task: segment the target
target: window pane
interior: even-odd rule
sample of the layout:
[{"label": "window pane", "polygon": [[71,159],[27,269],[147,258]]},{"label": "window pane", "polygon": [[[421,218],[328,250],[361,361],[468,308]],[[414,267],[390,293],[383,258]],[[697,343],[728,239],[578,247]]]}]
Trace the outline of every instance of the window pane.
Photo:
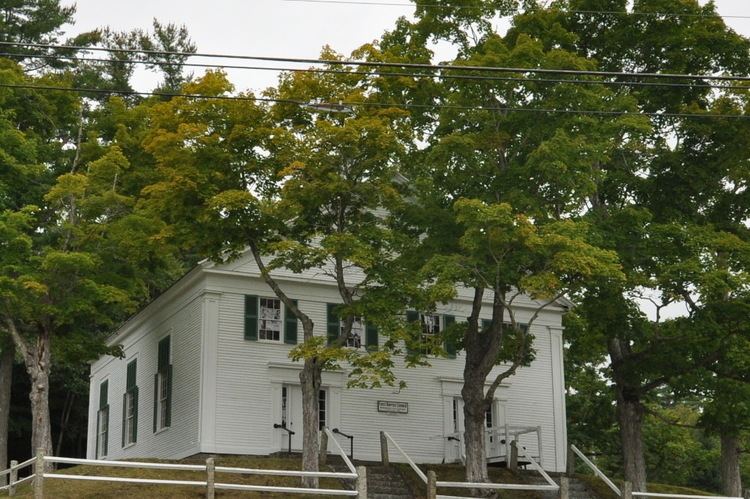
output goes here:
[{"label": "window pane", "polygon": [[[356,316],[353,321],[350,334],[347,338],[346,346],[355,348],[359,348],[363,345],[362,340],[364,338],[365,330],[364,322],[362,317]],[[340,326],[340,335],[344,335],[344,321],[341,321]]]}]

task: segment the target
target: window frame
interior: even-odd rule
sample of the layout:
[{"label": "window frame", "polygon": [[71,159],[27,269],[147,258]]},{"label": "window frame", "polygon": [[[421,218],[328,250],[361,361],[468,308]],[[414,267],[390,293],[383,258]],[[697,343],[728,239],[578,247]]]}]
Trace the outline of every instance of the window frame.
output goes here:
[{"label": "window frame", "polygon": [[[157,371],[155,375],[154,394],[153,433],[159,433],[165,431],[172,426],[171,423],[172,416],[171,412],[172,400],[172,349],[173,345],[172,338],[172,332],[170,331],[157,341]],[[159,349],[163,342],[168,339],[168,347],[163,364],[161,364],[160,353]]]}]

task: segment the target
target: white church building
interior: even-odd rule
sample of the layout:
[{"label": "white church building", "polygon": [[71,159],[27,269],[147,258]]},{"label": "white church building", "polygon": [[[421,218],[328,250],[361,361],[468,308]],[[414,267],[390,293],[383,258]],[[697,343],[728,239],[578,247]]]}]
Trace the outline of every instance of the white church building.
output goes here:
[{"label": "white church building", "polygon": [[[288,450],[290,431],[292,451],[301,449],[302,433],[301,389],[298,376],[301,366],[287,357],[290,351],[302,338],[302,329],[261,278],[250,254],[226,264],[202,263],[119,328],[109,339],[109,345],[123,345],[124,359],[104,355],[91,365],[87,457],[106,459],[144,458],[182,458],[199,453],[265,455]],[[461,392],[464,357],[460,351],[456,356],[429,358],[430,367],[404,368],[403,358],[395,358],[395,375],[407,383],[407,388],[347,389],[347,369],[323,373],[319,402],[321,424],[353,437],[354,459],[379,461],[379,431],[387,431],[417,463],[455,462],[461,458],[463,422]],[[501,462],[507,458],[510,441],[515,438],[549,471],[564,471],[566,455],[565,390],[563,375],[563,344],[561,320],[568,303],[558,303],[544,310],[531,326],[537,356],[530,366],[522,368],[497,389],[494,403],[486,418],[488,459]],[[340,301],[335,283],[325,275],[311,271],[301,274],[279,271],[273,273],[287,293],[316,324],[316,334],[325,335],[333,320],[329,310]],[[469,315],[472,297],[467,290],[422,320],[442,329],[447,322],[464,320]],[[386,339],[360,324],[360,341],[352,342],[351,348],[372,348]],[[515,313],[519,323],[529,319],[538,303],[518,298]],[[339,434],[343,449],[349,449],[349,441]],[[492,304],[488,301],[484,316],[490,318]]]}]

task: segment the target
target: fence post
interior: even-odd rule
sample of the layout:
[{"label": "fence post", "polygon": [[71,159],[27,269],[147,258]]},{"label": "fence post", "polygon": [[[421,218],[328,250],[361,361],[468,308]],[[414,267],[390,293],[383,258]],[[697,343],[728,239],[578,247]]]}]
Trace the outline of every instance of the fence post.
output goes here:
[{"label": "fence post", "polygon": [[15,496],[15,482],[17,482],[17,478],[18,470],[13,468],[18,464],[18,460],[11,460],[10,464],[9,485],[9,496]]},{"label": "fence post", "polygon": [[427,472],[428,483],[427,481],[427,499],[436,499],[437,493],[437,484],[436,486],[437,479],[436,474],[432,469]]},{"label": "fence post", "polygon": [[750,488],[744,490],[744,494],[743,495],[744,499],[750,499]]},{"label": "fence post", "polygon": [[389,457],[387,437],[383,431],[380,431],[380,440],[381,460],[382,464],[387,467],[389,466]]},{"label": "fence post", "polygon": [[518,467],[518,444],[516,440],[510,442],[511,452],[509,467],[510,471],[517,471]]},{"label": "fence post", "polygon": [[359,466],[356,468],[357,472],[356,489],[358,493],[358,499],[367,499],[367,480],[366,467],[362,466]]},{"label": "fence post", "polygon": [[569,478],[565,476],[560,476],[560,482],[559,495],[560,499],[569,499],[570,495]]},{"label": "fence post", "polygon": [[327,462],[328,446],[328,435],[326,431],[320,432],[319,466],[325,466]]},{"label": "fence post", "polygon": [[34,468],[35,475],[33,488],[34,490],[34,499],[44,499],[44,473],[45,469],[44,456],[45,448],[38,448],[37,450]]},{"label": "fence post", "polygon": [[576,455],[571,446],[568,446],[567,455],[566,472],[568,476],[572,476],[575,474],[576,460]]},{"label": "fence post", "polygon": [[622,492],[621,499],[631,499],[633,498],[632,493],[633,492],[632,483],[628,481],[624,481],[623,484],[621,492]]},{"label": "fence post", "polygon": [[215,499],[215,461],[213,457],[209,457],[206,461],[207,482],[206,497],[208,499]]}]

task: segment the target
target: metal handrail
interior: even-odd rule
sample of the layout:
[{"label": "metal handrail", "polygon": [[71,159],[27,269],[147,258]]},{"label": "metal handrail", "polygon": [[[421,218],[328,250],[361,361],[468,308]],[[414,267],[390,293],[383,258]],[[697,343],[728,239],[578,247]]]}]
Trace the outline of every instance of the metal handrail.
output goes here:
[{"label": "metal handrail", "polygon": [[283,424],[276,423],[272,425],[274,429],[280,429],[287,432],[288,436],[288,453],[291,454],[292,444],[292,437],[295,433],[295,432],[289,429]]},{"label": "metal handrail", "polygon": [[357,473],[356,469],[351,461],[347,456],[345,452],[331,431],[325,426],[324,430],[328,436],[329,441],[333,441],[334,445],[338,450],[340,455],[344,461],[350,472],[356,475]]},{"label": "metal handrail", "polygon": [[386,432],[383,432],[384,436],[391,441],[400,453],[404,456],[408,463],[426,485],[428,481],[427,477],[411,458],[407,455],[394,439]]},{"label": "metal handrail", "polygon": [[570,444],[571,450],[582,459],[587,466],[601,479],[619,496],[623,496],[619,488],[590,460],[574,445]]},{"label": "metal handrail", "polygon": [[333,433],[338,434],[350,440],[350,453],[349,455],[352,460],[354,459],[353,452],[353,446],[354,436],[343,432],[338,429],[339,428],[334,428],[332,431]]}]

